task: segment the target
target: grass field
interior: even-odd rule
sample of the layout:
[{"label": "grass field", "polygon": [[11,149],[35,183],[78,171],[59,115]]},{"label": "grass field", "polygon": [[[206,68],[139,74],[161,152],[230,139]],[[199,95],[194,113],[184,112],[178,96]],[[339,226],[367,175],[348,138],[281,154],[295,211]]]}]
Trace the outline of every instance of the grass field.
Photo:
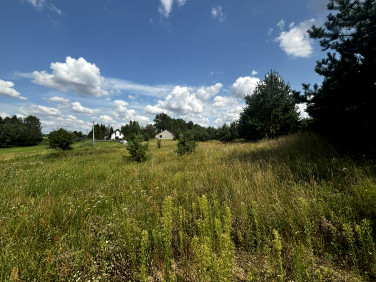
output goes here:
[{"label": "grass field", "polygon": [[43,281],[69,280],[114,281],[128,280],[155,281],[169,280],[206,281],[313,281],[376,280],[375,230],[376,226],[376,168],[372,162],[357,160],[341,155],[320,136],[306,133],[255,143],[240,143],[226,144],[215,142],[200,143],[195,153],[181,157],[176,154],[176,141],[163,141],[160,150],[154,140],[149,143],[151,157],[144,163],[129,162],[124,145],[115,142],[75,143],[73,150],[64,152],[47,149],[44,145],[27,148],[0,149],[0,281]]}]

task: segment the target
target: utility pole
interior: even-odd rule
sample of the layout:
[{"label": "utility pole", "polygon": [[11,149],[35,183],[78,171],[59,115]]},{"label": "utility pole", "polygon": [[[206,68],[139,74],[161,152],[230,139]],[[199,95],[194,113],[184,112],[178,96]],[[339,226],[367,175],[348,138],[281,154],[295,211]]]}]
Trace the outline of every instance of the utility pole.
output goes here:
[{"label": "utility pole", "polygon": [[93,123],[93,127],[92,131],[93,135],[93,146],[95,144],[95,140],[94,127],[94,120]]}]

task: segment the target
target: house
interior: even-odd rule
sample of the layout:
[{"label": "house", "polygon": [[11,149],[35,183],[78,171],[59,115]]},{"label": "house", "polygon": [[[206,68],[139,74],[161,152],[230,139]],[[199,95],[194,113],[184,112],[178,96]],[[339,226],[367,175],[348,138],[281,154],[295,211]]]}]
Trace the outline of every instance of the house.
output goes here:
[{"label": "house", "polygon": [[174,137],[174,135],[170,132],[167,130],[165,130],[159,133],[155,136],[155,139],[173,139]]},{"label": "house", "polygon": [[112,140],[123,140],[124,138],[124,134],[118,129],[117,128],[113,134],[112,132],[111,139]]}]

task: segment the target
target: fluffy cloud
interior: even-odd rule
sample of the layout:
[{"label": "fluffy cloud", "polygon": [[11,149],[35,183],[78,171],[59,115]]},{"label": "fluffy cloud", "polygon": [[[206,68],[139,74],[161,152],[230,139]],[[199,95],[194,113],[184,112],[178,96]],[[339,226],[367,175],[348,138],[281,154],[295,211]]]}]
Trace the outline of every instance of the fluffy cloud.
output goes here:
[{"label": "fluffy cloud", "polygon": [[[170,13],[171,13],[174,0],[160,0],[161,6],[159,7],[159,11],[161,15],[167,18],[168,18]],[[186,2],[186,0],[176,0],[176,2],[178,5],[179,6],[183,6]]]},{"label": "fluffy cloud", "polygon": [[42,131],[46,133],[59,128],[64,128],[73,131],[75,130],[80,131],[87,133],[87,131],[91,129],[92,125],[91,122],[87,122],[79,119],[76,117],[72,115],[60,115],[62,116],[52,117],[48,117],[42,116],[40,119],[42,127]]},{"label": "fluffy cloud", "polygon": [[27,100],[27,98],[20,95],[21,94],[12,87],[14,87],[14,83],[10,81],[5,81],[0,79],[0,95],[16,98],[22,100]]},{"label": "fluffy cloud", "polygon": [[0,117],[5,118],[5,117],[9,117],[9,114],[8,114],[4,112],[0,112]]},{"label": "fluffy cloud", "polygon": [[197,98],[204,101],[218,94],[222,88],[224,86],[220,83],[217,83],[217,84],[207,87],[202,87],[198,89],[195,95],[196,97]]},{"label": "fluffy cloud", "polygon": [[73,102],[72,104],[71,102],[73,112],[80,114],[92,115],[99,112],[99,111],[95,109],[91,109],[84,107],[79,103],[81,102]]},{"label": "fluffy cloud", "polygon": [[203,106],[201,101],[196,97],[194,93],[190,93],[189,88],[185,87],[176,86],[171,93],[168,94],[164,100],[159,100],[157,105],[161,108],[172,112],[176,114],[180,114],[184,115],[190,113],[201,113],[203,110]]},{"label": "fluffy cloud", "polygon": [[281,31],[284,29],[285,25],[285,22],[282,18],[277,24],[277,25]]},{"label": "fluffy cloud", "polygon": [[260,79],[255,77],[245,76],[247,77],[239,77],[236,81],[232,86],[233,90],[232,93],[235,97],[240,98],[244,98],[244,96],[248,95],[252,95],[257,85],[260,81]]},{"label": "fluffy cloud", "polygon": [[99,68],[94,64],[89,63],[83,58],[75,59],[68,56],[65,63],[58,63],[60,62],[51,63],[50,67],[52,71],[51,75],[45,71],[39,72],[34,70],[33,74],[34,82],[38,84],[63,91],[73,90],[80,93],[95,97],[99,97],[108,95],[107,91],[103,89],[104,79],[100,74]]},{"label": "fluffy cloud", "polygon": [[213,100],[213,107],[230,107],[237,104],[237,100],[235,98],[231,97],[220,96],[216,96]]},{"label": "fluffy cloud", "polygon": [[39,105],[32,105],[28,106],[25,106],[20,108],[20,111],[27,116],[30,115],[48,117],[56,117],[61,115],[61,113],[58,109],[54,108],[51,108]]},{"label": "fluffy cloud", "polygon": [[312,19],[299,23],[296,27],[293,23],[289,25],[289,31],[282,31],[276,39],[277,42],[279,42],[279,46],[289,55],[295,57],[309,57],[313,52],[312,40],[309,37],[307,31],[316,21],[313,19]]},{"label": "fluffy cloud", "polygon": [[110,125],[112,126],[117,125],[117,123],[111,116],[107,115],[101,115],[100,117],[96,119],[97,124],[98,123],[102,123],[106,125]]},{"label": "fluffy cloud", "polygon": [[214,19],[218,19],[220,22],[224,22],[225,18],[224,13],[223,13],[221,5],[218,6],[214,8],[212,8],[211,13],[211,14]]}]

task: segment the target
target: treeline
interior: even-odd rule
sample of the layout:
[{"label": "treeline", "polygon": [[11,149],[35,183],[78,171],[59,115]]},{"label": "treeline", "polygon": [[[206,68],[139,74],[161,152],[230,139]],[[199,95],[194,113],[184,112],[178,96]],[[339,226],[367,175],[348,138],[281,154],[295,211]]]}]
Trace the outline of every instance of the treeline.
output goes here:
[{"label": "treeline", "polygon": [[30,115],[25,118],[18,117],[15,115],[12,117],[5,117],[4,119],[0,116],[0,147],[25,146],[29,146],[37,144],[43,140],[41,129],[41,124],[38,118]]}]

